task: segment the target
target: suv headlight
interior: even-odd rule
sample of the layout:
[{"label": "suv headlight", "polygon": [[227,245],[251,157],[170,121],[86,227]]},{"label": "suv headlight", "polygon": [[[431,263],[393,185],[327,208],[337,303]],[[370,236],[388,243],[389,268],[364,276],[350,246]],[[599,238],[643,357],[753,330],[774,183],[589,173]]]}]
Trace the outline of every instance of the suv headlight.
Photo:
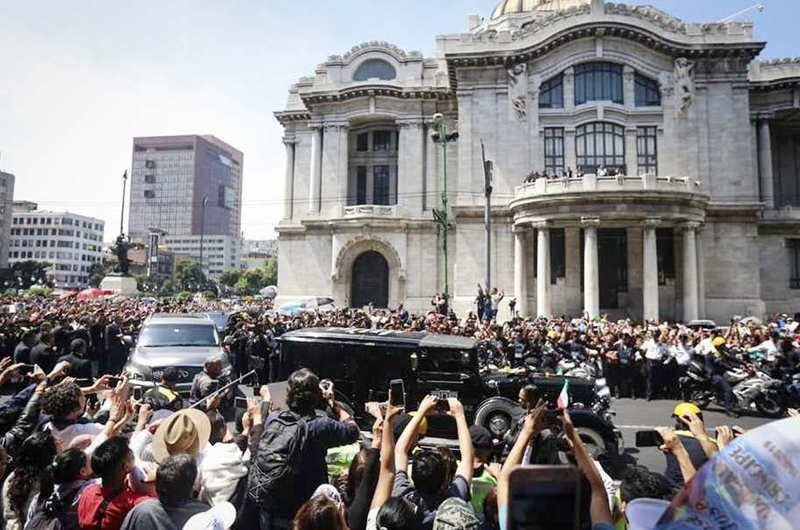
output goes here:
[{"label": "suv headlight", "polygon": [[145,381],[146,379],[145,375],[139,371],[128,367],[125,372],[129,380],[136,380]]}]

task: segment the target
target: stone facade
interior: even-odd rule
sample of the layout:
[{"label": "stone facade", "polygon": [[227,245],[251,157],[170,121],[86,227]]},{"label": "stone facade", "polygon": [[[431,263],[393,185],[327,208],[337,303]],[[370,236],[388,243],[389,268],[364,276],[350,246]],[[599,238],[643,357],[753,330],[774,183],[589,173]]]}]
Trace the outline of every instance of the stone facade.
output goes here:
[{"label": "stone facade", "polygon": [[[339,305],[359,305],[365,301],[417,311],[428,309],[434,293],[449,290],[456,312],[472,309],[477,282],[485,280],[483,156],[493,161],[492,228],[492,282],[516,300],[521,314],[609,314],[636,318],[725,319],[732,315],[798,310],[800,306],[796,249],[800,249],[800,163],[786,162],[786,152],[800,148],[800,63],[790,60],[766,63],[754,61],[766,44],[754,41],[750,23],[687,24],[653,8],[585,1],[500,3],[488,21],[469,15],[467,33],[438,37],[435,60],[380,42],[368,42],[329,59],[291,87],[286,109],[275,113],[286,133],[285,210],[279,228],[279,302],[309,296],[332,296]],[[444,233],[432,214],[441,208],[446,184],[449,224],[447,272],[442,250]],[[373,273],[365,274],[357,264],[359,256],[375,252],[383,258]],[[435,140],[442,127],[459,132],[457,140],[444,144]],[[523,183],[528,174],[546,172],[552,176]]]}]

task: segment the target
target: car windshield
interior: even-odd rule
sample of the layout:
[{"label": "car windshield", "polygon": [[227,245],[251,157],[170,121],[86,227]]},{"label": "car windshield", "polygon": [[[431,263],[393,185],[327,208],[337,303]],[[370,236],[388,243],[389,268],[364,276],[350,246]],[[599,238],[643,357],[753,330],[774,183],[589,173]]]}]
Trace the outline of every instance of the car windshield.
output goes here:
[{"label": "car windshield", "polygon": [[140,334],[138,342],[140,346],[149,347],[199,346],[218,346],[218,340],[214,326],[207,324],[200,325],[196,324],[149,324],[143,328]]}]

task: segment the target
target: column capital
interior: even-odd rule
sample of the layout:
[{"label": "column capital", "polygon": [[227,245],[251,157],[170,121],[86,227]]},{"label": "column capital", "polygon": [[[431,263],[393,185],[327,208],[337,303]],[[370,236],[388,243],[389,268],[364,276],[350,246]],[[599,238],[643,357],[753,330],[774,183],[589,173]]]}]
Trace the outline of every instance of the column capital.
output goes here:
[{"label": "column capital", "polygon": [[646,218],[644,221],[644,226],[647,228],[656,228],[660,226],[662,222],[661,218],[651,217],[650,218]]},{"label": "column capital", "polygon": [[600,223],[600,219],[597,217],[581,217],[580,221],[581,225],[585,228],[597,228]]},{"label": "column capital", "polygon": [[289,146],[287,145],[292,145],[298,143],[298,139],[294,137],[283,137],[282,140],[283,144]]},{"label": "column capital", "polygon": [[702,226],[702,224],[698,222],[687,222],[680,224],[680,228],[686,231],[698,231]]},{"label": "column capital", "polygon": [[539,221],[535,221],[531,223],[532,227],[538,230],[544,230],[552,227],[552,222],[547,220],[541,220]]},{"label": "column capital", "polygon": [[530,226],[530,224],[522,223],[517,223],[519,224],[514,224],[512,227],[512,233],[517,234],[524,234],[529,230]]},{"label": "column capital", "polygon": [[327,122],[323,124],[324,130],[333,130],[337,131],[349,129],[349,122]]},{"label": "column capital", "polygon": [[319,131],[322,130],[325,124],[321,121],[309,121],[307,127],[311,130],[315,131]]}]

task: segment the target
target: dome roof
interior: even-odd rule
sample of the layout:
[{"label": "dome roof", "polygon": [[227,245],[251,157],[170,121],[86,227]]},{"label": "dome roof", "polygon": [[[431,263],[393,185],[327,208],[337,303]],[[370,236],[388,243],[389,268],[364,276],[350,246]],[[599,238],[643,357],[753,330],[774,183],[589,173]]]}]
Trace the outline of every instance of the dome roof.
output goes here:
[{"label": "dome roof", "polygon": [[590,4],[592,0],[500,0],[497,6],[494,10],[491,16],[492,21],[508,14],[517,14],[541,11],[555,11],[585,4]]}]

